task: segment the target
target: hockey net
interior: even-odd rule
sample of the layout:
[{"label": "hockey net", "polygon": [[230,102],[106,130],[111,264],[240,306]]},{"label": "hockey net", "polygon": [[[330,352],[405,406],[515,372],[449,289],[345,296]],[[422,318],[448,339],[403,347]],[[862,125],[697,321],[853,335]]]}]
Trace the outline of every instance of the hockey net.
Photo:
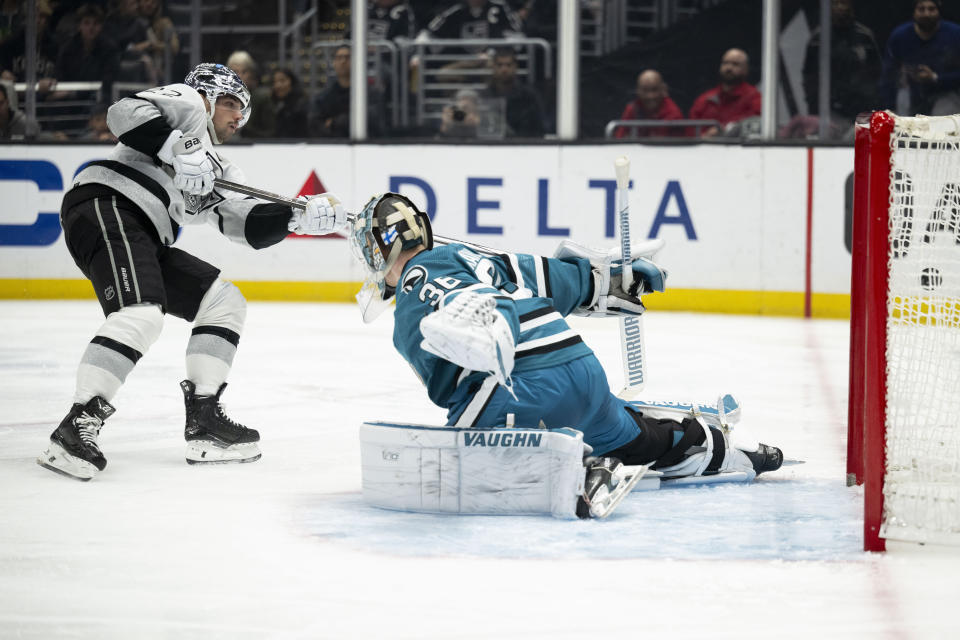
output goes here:
[{"label": "hockey net", "polygon": [[960,545],[960,279],[960,116],[906,118],[879,111],[857,123],[855,161],[848,448],[847,484],[864,484],[864,549],[885,550],[886,540],[931,544]]}]

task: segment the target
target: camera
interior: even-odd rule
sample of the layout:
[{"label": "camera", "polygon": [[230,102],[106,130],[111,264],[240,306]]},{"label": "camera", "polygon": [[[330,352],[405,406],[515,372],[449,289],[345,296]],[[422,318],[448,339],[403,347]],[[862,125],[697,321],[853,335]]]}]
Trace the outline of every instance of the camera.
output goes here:
[{"label": "camera", "polygon": [[463,122],[466,116],[466,112],[462,109],[455,107],[452,112],[452,117],[454,121],[459,122]]}]

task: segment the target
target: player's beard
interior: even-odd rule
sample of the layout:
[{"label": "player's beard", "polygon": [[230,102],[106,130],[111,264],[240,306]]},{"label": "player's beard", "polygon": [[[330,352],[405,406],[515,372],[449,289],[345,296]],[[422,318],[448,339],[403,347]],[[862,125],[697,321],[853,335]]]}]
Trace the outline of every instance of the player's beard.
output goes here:
[{"label": "player's beard", "polygon": [[238,130],[230,126],[230,122],[221,126],[214,125],[214,129],[221,143],[226,143],[236,132]]}]

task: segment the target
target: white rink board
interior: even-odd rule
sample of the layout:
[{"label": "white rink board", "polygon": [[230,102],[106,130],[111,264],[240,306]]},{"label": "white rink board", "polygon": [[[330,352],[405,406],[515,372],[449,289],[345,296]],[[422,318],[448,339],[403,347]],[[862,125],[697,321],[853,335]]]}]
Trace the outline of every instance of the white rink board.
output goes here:
[{"label": "white rink board", "polygon": [[[395,187],[422,206],[434,205],[436,233],[509,250],[550,254],[564,237],[591,246],[613,246],[613,160],[622,153],[632,158],[631,228],[634,241],[661,236],[668,244],[658,258],[669,269],[672,288],[798,292],[804,290],[807,212],[807,149],[802,147],[589,145],[555,146],[347,145],[261,144],[228,146],[222,151],[244,170],[250,184],[288,196],[296,195],[313,170],[327,190],[337,193],[351,209],[358,209],[373,194]],[[0,277],[14,279],[76,279],[80,276],[63,245],[62,235],[51,245],[9,241],[9,225],[30,225],[40,212],[56,213],[65,188],[83,163],[106,156],[109,146],[2,146],[0,156]],[[186,227],[177,244],[222,267],[226,278],[259,281],[358,281],[362,279],[343,240],[300,239],[257,252],[230,244],[210,227]],[[843,242],[844,182],[854,166],[852,148],[827,148],[814,151],[812,274],[814,293],[849,293],[849,254]],[[30,161],[28,172],[40,165],[60,173],[60,183],[40,190],[34,182],[18,178]]]}]

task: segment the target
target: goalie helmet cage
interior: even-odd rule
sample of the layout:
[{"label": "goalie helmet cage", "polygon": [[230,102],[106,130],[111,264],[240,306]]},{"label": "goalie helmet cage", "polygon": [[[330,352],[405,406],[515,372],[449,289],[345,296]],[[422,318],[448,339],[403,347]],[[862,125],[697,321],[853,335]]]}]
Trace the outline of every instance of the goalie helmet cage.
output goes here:
[{"label": "goalie helmet cage", "polygon": [[888,540],[923,544],[960,546],[960,294],[960,116],[902,118],[886,111],[859,117],[856,127],[853,218],[847,484],[864,484],[864,550],[884,551]]}]

